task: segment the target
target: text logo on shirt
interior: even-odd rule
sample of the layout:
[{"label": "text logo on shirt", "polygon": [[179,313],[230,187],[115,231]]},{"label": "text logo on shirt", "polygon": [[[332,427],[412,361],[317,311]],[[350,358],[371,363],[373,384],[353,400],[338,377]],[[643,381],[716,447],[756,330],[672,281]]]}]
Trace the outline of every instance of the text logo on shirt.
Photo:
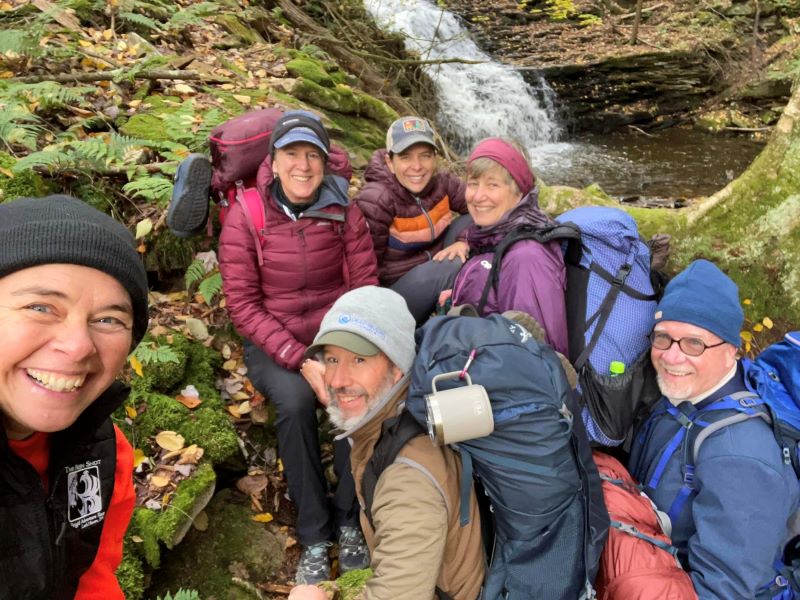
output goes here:
[{"label": "text logo on shirt", "polygon": [[104,517],[99,470],[100,460],[80,464],[67,469],[68,517],[70,524],[76,528],[85,528],[102,521]]}]

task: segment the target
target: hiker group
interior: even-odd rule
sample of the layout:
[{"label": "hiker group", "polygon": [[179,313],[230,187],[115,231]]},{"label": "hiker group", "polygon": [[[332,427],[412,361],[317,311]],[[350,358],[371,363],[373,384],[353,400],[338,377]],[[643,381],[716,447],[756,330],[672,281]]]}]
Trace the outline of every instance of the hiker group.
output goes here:
[{"label": "hiker group", "polygon": [[[465,180],[441,167],[436,134],[425,119],[405,116],[389,126],[385,148],[374,153],[355,199],[347,197],[352,171],[346,152],[332,143],[320,118],[311,112],[249,111],[217,127],[210,137],[211,159],[193,153],[179,165],[166,223],[177,236],[193,236],[209,228],[211,196],[220,221],[219,258],[227,309],[243,343],[250,381],[275,407],[278,442],[302,551],[290,600],[327,598],[317,584],[332,577],[331,547],[337,544],[338,573],[371,567],[363,597],[369,600],[424,599],[800,599],[800,333],[791,333],[752,361],[738,357],[743,316],[736,284],[712,262],[697,259],[669,281],[661,271],[668,250],[664,235],[645,242],[627,212],[609,207],[580,207],[553,218],[539,208],[537,183],[524,147],[511,140],[491,137],[478,143],[467,158]],[[146,276],[125,228],[74,198],[53,197],[0,204],[0,342],[8,337],[0,376],[3,465],[0,475],[0,598],[122,598],[113,576],[133,501],[130,447],[108,417],[124,396],[113,379],[146,327]],[[325,477],[319,442],[318,403],[335,429],[333,490]]]}]

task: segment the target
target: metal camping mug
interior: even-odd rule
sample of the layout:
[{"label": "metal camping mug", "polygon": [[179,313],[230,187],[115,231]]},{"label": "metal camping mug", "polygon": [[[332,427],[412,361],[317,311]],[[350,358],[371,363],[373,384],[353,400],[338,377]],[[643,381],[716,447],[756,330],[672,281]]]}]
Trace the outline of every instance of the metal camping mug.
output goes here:
[{"label": "metal camping mug", "polygon": [[490,401],[484,386],[472,384],[469,374],[463,373],[468,385],[441,391],[437,391],[437,382],[448,380],[459,380],[463,372],[455,371],[435,376],[432,381],[433,392],[425,396],[427,415],[428,434],[434,443],[441,445],[455,443],[488,435],[494,430],[494,424]]}]

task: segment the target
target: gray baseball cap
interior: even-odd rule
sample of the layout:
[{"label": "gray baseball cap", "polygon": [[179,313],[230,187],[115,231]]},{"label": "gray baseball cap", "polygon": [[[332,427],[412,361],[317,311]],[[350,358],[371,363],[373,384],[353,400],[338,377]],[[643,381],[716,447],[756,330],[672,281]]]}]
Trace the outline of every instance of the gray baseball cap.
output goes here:
[{"label": "gray baseball cap", "polygon": [[401,153],[412,145],[419,143],[424,143],[437,148],[435,141],[433,129],[428,121],[419,117],[413,116],[405,116],[393,122],[387,132],[386,143],[386,149],[393,154]]},{"label": "gray baseball cap", "polygon": [[416,324],[402,296],[389,289],[372,286],[365,286],[351,291],[341,296],[333,305],[323,319],[319,331],[312,344],[305,352],[305,357],[311,357],[319,353],[328,345],[338,346],[362,356],[373,356],[382,351],[395,366],[399,368],[404,374],[409,372],[415,357],[415,343],[414,336]]}]

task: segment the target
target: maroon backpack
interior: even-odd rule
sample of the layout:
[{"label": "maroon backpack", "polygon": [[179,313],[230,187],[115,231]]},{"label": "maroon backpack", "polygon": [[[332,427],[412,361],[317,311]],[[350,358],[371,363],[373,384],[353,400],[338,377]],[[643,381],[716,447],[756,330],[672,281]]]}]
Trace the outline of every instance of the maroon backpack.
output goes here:
[{"label": "maroon backpack", "polygon": [[[237,200],[244,204],[259,236],[264,228],[265,218],[263,202],[256,186],[256,179],[259,168],[269,155],[269,140],[275,125],[284,112],[276,107],[246,112],[219,125],[212,130],[209,139],[212,164],[212,196],[220,206],[220,223],[224,223],[225,217],[230,206]],[[327,164],[327,171],[345,177],[349,182],[352,172],[347,153],[337,145],[332,143]]]}]

